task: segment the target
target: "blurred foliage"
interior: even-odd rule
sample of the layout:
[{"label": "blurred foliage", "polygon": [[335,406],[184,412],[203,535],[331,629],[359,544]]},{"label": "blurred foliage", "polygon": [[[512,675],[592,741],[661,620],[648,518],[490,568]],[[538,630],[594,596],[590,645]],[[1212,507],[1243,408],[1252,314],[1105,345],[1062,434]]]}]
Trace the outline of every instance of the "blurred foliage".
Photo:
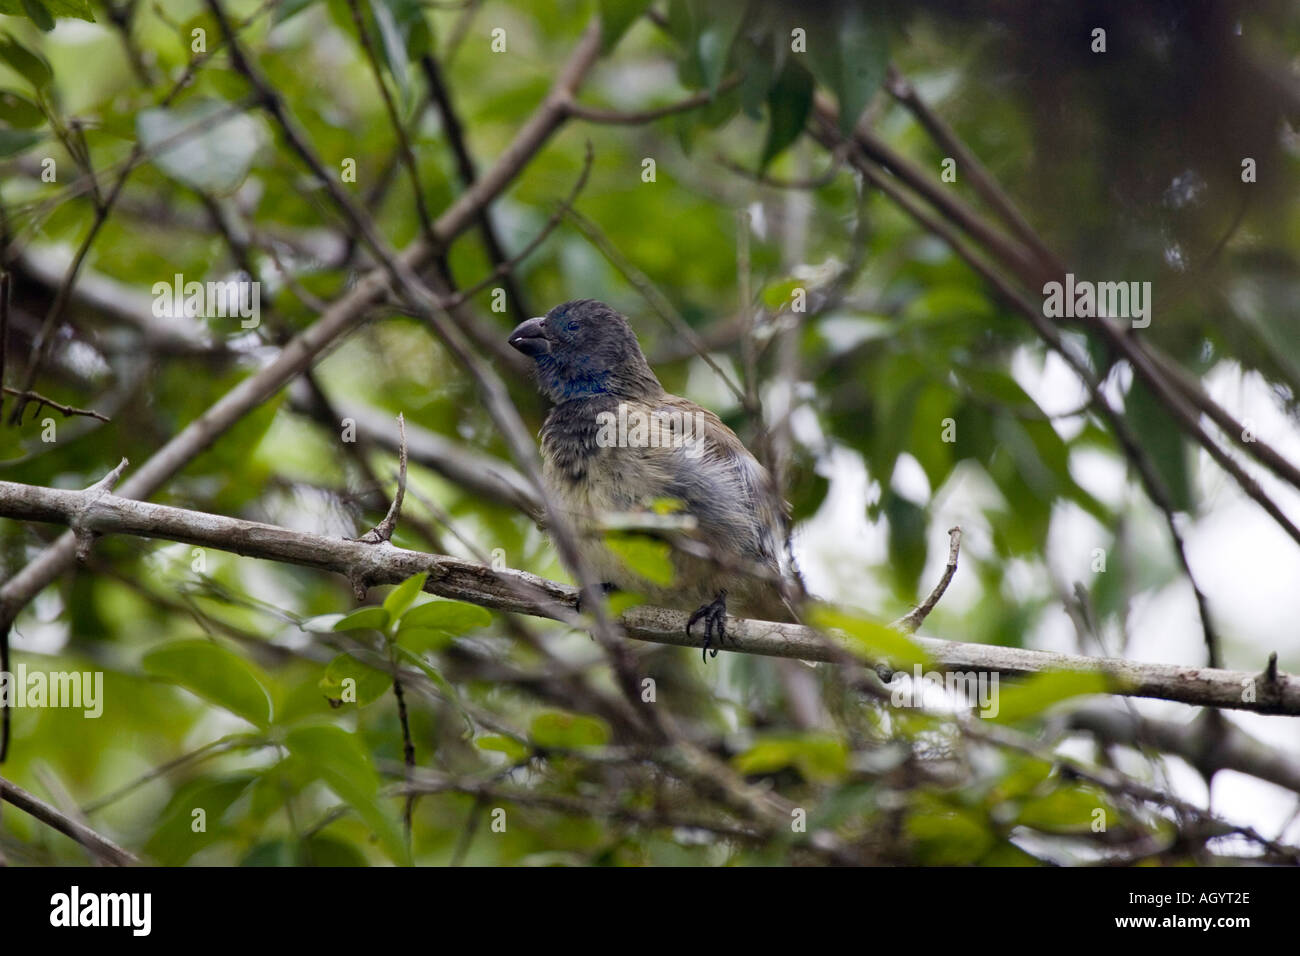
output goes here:
[{"label": "blurred foliage", "polygon": [[[952,639],[1018,645],[1060,606],[1048,541],[1062,520],[1085,521],[1109,564],[1071,555],[1064,573],[1082,582],[1098,634],[1121,634],[1132,602],[1178,585],[1168,538],[1141,496],[1105,494],[1080,482],[1080,459],[1123,461],[1103,421],[1076,408],[1042,408],[1030,392],[1047,358],[1033,332],[956,254],[844,167],[801,190],[758,181],[815,179],[835,161],[802,134],[818,89],[841,105],[844,130],[866,109],[879,135],[937,179],[943,154],[912,115],[879,90],[892,62],[986,164],[1043,238],[1080,276],[1153,282],[1158,316],[1146,334],[1198,377],[1225,366],[1258,373],[1293,417],[1300,376],[1296,100],[1275,77],[1300,40],[1294,5],[1266,3],[872,4],[609,0],[458,5],[366,0],[358,6],[412,144],[425,204],[437,215],[462,189],[445,122],[429,106],[421,56],[436,55],[480,168],[498,156],[543,96],[593,12],[606,21],[605,54],[580,93],[584,104],[639,111],[712,90],[707,105],[637,126],[568,122],[491,209],[504,246],[515,251],[535,235],[580,174],[586,140],[597,158],[577,207],[700,333],[734,328],[738,302],[737,211],[748,210],[761,382],[773,381],[787,346],[798,370],[787,494],[800,529],[832,514],[847,455],[869,486],[862,522],[887,544],[828,555],[856,588],[824,596],[871,612],[826,611],[871,660],[924,663],[915,644],[877,625],[920,598],[944,555],[940,505],[965,494],[967,601],[940,605],[927,627]],[[105,710],[97,721],[64,710],[16,710],[8,776],[39,792],[38,769],[85,804],[149,775],[90,819],[155,862],[259,865],[393,863],[770,864],[804,859],[795,833],[769,844],[709,835],[725,816],[705,805],[702,824],[634,825],[635,814],[696,807],[696,795],[622,754],[620,728],[516,674],[562,666],[614,689],[587,636],[555,623],[524,622],[560,661],[544,659],[507,616],[419,595],[418,580],[356,610],[349,583],[324,574],[150,540],[111,539],[24,612],[14,629],[15,660],[37,668],[105,671]],[[136,5],[126,33],[100,2],[0,0],[0,196],[15,282],[7,383],[13,383],[55,290],[16,257],[27,249],[71,255],[136,147],[147,149],[92,246],[86,265],[147,304],[155,281],[229,278],[250,265],[263,277],[262,326],[209,320],[220,349],[197,355],[151,355],[121,318],[75,299],[38,391],[113,415],[110,426],[44,412],[0,431],[5,480],[84,487],[126,456],[137,466],[260,364],[267,349],[306,327],[366,269],[330,206],[232,68],[207,7],[187,0]],[[1012,865],[1073,856],[1096,821],[1165,841],[1170,828],[1038,759],[1005,750],[973,756],[944,720],[825,693],[837,730],[800,730],[773,661],[637,647],[660,702],[733,768],[809,810],[809,824],[874,844],[881,861]],[[355,160],[354,192],[398,247],[421,229],[393,131],[345,1],[232,2],[244,40],[331,170]],[[340,432],[277,395],[191,462],[157,500],[352,537],[382,517],[395,460],[367,441],[346,450]],[[365,405],[489,454],[507,455],[470,382],[421,324],[383,313],[321,361],[313,374],[340,414]],[[666,387],[710,405],[754,447],[756,424],[580,230],[565,222],[515,272],[533,314],[571,297],[601,297],[629,314]],[[526,517],[413,464],[400,546],[503,556],[508,566],[562,578],[556,554]],[[1198,458],[1158,403],[1084,340],[1182,512],[1199,513]],[[504,791],[494,798],[452,786],[418,800],[410,850],[389,785],[402,779],[402,731],[388,666],[402,662],[429,679],[406,699],[418,765]],[[1106,690],[1094,680],[1041,679],[1005,690],[1000,721],[1034,726],[1057,703]],[[0,845],[11,862],[82,862],[79,848],[20,814],[6,813]],[[0,541],[6,576],[33,558],[55,531],[4,521]],[[467,287],[493,267],[473,231],[447,249],[448,274]],[[662,570],[659,546],[628,536],[618,546],[648,579]],[[470,301],[476,320],[502,340],[519,316],[494,312],[488,289]],[[533,427],[546,411],[527,380],[510,374],[511,394]],[[719,359],[738,369],[738,337],[722,335]],[[570,797],[580,812],[509,793]],[[1108,53],[1088,49],[1095,27],[1108,29]],[[1256,160],[1258,182],[1241,183],[1242,157]],[[978,206],[964,171],[950,188]],[[808,312],[792,312],[795,290],[808,291]],[[491,828],[492,808],[506,808],[505,832]],[[199,751],[166,774],[152,768]],[[291,289],[269,251],[295,274]],[[58,441],[41,440],[52,415]]]}]

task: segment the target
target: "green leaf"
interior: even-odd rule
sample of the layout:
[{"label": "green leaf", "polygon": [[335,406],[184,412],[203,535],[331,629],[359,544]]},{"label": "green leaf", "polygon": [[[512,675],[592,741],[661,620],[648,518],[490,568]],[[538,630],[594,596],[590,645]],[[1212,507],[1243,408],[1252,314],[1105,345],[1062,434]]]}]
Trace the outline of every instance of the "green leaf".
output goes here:
[{"label": "green leaf", "polygon": [[905,826],[906,832],[915,845],[918,859],[927,865],[950,866],[968,865],[980,859],[993,848],[996,838],[987,821],[968,811],[951,807],[923,796],[916,801],[920,809],[909,814]]},{"label": "green leaf", "polygon": [[947,478],[953,465],[952,456],[953,443],[943,441],[942,424],[946,418],[953,417],[955,394],[949,387],[928,383],[919,390],[914,401],[911,419],[911,436],[908,447],[925,472],[931,489],[938,490]]},{"label": "green leaf", "polygon": [[0,0],[0,14],[15,16],[26,16],[34,20],[45,30],[53,28],[43,26],[29,7],[39,5],[45,17],[64,18],[74,18],[91,22],[95,20],[89,0],[40,0],[39,4],[35,4],[30,0]]},{"label": "green leaf", "polygon": [[813,100],[814,85],[812,76],[805,68],[792,60],[787,60],[780,76],[768,94],[769,122],[768,134],[760,159],[760,169],[765,169],[772,160],[796,140],[804,130]]},{"label": "green leaf", "polygon": [[833,782],[843,777],[848,768],[848,750],[843,740],[836,736],[816,733],[800,735],[775,735],[762,738],[747,751],[735,756],[732,762],[738,772],[745,774],[771,773],[793,766],[806,779],[813,782]]},{"label": "green leaf", "polygon": [[742,35],[738,40],[734,49],[734,56],[742,75],[739,91],[741,107],[748,116],[756,120],[761,119],[761,109],[778,77],[778,70],[782,67],[784,48],[778,44],[775,36],[769,35],[756,41],[752,36]]},{"label": "green leaf", "polygon": [[391,859],[403,864],[409,863],[409,856],[401,827],[391,802],[379,800],[380,780],[359,737],[334,726],[322,725],[295,729],[286,735],[285,742],[291,753],[300,759],[345,802],[352,806],[374,832]]},{"label": "green leaf", "polygon": [[[200,850],[226,836],[231,828],[223,819],[232,805],[243,795],[260,775],[245,772],[229,776],[203,777],[186,782],[177,789],[158,819],[156,826],[143,848],[146,856],[152,861],[165,866],[176,866],[184,863]],[[202,810],[206,829],[194,830],[195,810]]]},{"label": "green leaf", "polygon": [[207,39],[209,56],[225,46],[225,38],[219,22],[213,13],[205,8],[182,23],[177,31],[184,45],[192,44],[195,30],[203,30],[203,36]]},{"label": "green leaf", "polygon": [[917,592],[926,561],[928,546],[926,535],[927,525],[924,509],[890,489],[884,493],[883,508],[888,521],[888,548],[890,567],[901,591],[907,595]]},{"label": "green leaf", "polygon": [[391,619],[386,608],[379,606],[367,606],[350,613],[334,624],[333,628],[335,632],[354,630],[373,630],[386,631]]},{"label": "green leaf", "polygon": [[884,81],[889,61],[888,26],[876,7],[862,4],[845,4],[835,18],[823,18],[811,29],[807,61],[816,78],[835,94],[839,107],[839,126],[842,133],[849,136],[865,107]]},{"label": "green leaf", "polygon": [[808,825],[811,830],[835,828],[856,818],[861,819],[869,816],[878,808],[880,794],[878,784],[874,782],[850,782],[835,787],[824,795],[814,810],[809,814]]},{"label": "green leaf", "polygon": [[986,867],[1040,867],[1044,864],[1035,857],[1011,843],[1003,842],[996,845],[978,861],[978,865]]},{"label": "green leaf", "polygon": [[404,627],[396,634],[396,639],[402,646],[420,654],[440,651],[451,645],[455,639],[456,635],[440,629],[416,627]]},{"label": "green leaf", "polygon": [[990,795],[994,803],[1023,796],[1040,787],[1050,777],[1053,767],[1049,762],[1025,755],[1009,754],[1004,757],[1008,764],[1008,768],[997,782]]},{"label": "green leaf", "polygon": [[425,16],[425,0],[382,0],[390,14],[403,43],[409,60],[414,60],[425,53],[430,52],[428,26]]},{"label": "green leaf", "polygon": [[535,717],[530,726],[530,737],[540,748],[573,749],[604,746],[610,738],[609,726],[600,718],[557,711],[548,711]]},{"label": "green leaf", "polygon": [[52,68],[42,55],[29,49],[10,34],[5,34],[0,41],[0,58],[29,82],[36,91],[42,91],[49,87],[53,78]]},{"label": "green leaf", "polygon": [[428,576],[426,572],[422,572],[405,580],[388,594],[383,603],[383,608],[387,611],[389,620],[394,621],[399,620],[421,592]]},{"label": "green leaf", "polygon": [[726,71],[733,45],[746,11],[747,4],[733,0],[715,0],[709,6],[709,15],[702,25],[696,37],[696,53],[705,87],[715,92]]},{"label": "green leaf", "polygon": [[275,7],[272,17],[273,24],[277,25],[308,8],[320,0],[286,0]]},{"label": "green leaf", "polygon": [[239,187],[247,175],[260,144],[260,126],[250,115],[231,111],[229,103],[209,99],[188,101],[183,107],[146,109],[137,115],[136,126],[140,144],[151,152],[154,164],[171,178],[193,188],[220,195],[229,194]]},{"label": "green leaf", "polygon": [[928,661],[926,654],[916,643],[903,634],[885,625],[823,605],[811,607],[808,621],[815,627],[822,630],[837,630],[844,633],[852,650],[870,663],[884,662],[897,669],[909,669],[916,664],[926,665]]},{"label": "green leaf", "polygon": [[0,122],[22,129],[33,129],[42,125],[45,121],[45,114],[41,107],[26,97],[12,90],[0,90]]},{"label": "green leaf", "polygon": [[335,625],[346,617],[338,613],[331,613],[316,616],[298,621],[297,625],[301,630],[313,633],[332,633],[335,629]]},{"label": "green leaf", "polygon": [[363,867],[367,865],[367,858],[358,848],[349,843],[330,837],[317,834],[303,840],[279,839],[258,843],[237,863],[242,867],[292,867],[307,866],[330,867]]},{"label": "green leaf", "polygon": [[1110,692],[1115,684],[1108,675],[1088,672],[1049,672],[1034,675],[1020,682],[1001,687],[996,699],[997,713],[987,718],[1000,723],[1013,723],[1038,715],[1056,703],[1077,696]]},{"label": "green leaf", "polygon": [[601,38],[602,54],[608,54],[618,43],[628,28],[645,13],[651,4],[651,0],[598,0],[598,8],[600,16],[602,34]]},{"label": "green leaf", "polygon": [[171,643],[155,649],[144,656],[142,663],[144,670],[151,675],[180,685],[200,696],[259,726],[268,726],[271,718],[271,699],[264,686],[247,663],[233,653],[210,641],[195,640]]},{"label": "green leaf", "polygon": [[1021,825],[1052,833],[1063,834],[1090,832],[1098,810],[1103,811],[1108,825],[1114,822],[1116,812],[1103,798],[1099,792],[1086,786],[1064,786],[1054,790],[1049,794],[1026,801],[1022,807],[1016,822]]},{"label": "green leaf", "polygon": [[437,600],[414,607],[404,615],[401,622],[403,626],[433,628],[459,634],[491,623],[492,615],[487,609],[470,603],[445,600]]},{"label": "green leaf", "polygon": [[381,698],[393,684],[393,678],[388,673],[370,666],[347,653],[336,656],[327,666],[325,673],[317,684],[331,700],[365,706]]},{"label": "green leaf", "polygon": [[505,754],[510,762],[518,762],[528,755],[529,751],[528,747],[512,738],[499,735],[489,735],[477,738],[474,742],[479,749],[491,752],[499,752]]},{"label": "green leaf", "polygon": [[0,128],[0,159],[7,158],[18,154],[46,138],[45,134],[28,130],[15,130]]},{"label": "green leaf", "polygon": [[348,842],[331,837],[316,834],[303,841],[298,841],[299,852],[297,865],[321,867],[358,867],[367,865],[367,860],[362,850]]},{"label": "green leaf", "polygon": [[796,289],[807,286],[806,280],[790,277],[786,277],[769,283],[763,289],[760,295],[761,300],[766,307],[771,310],[778,310],[792,299]]},{"label": "green leaf", "polygon": [[1181,430],[1164,406],[1141,380],[1135,377],[1125,398],[1124,416],[1135,433],[1139,444],[1158,473],[1170,495],[1173,507],[1178,511],[1193,512],[1194,504],[1187,449]]},{"label": "green leaf", "polygon": [[606,536],[605,544],[631,571],[654,584],[665,587],[673,583],[675,573],[671,557],[671,547],[668,543],[637,534],[612,534]]},{"label": "green leaf", "polygon": [[402,102],[407,103],[410,97],[410,67],[405,38],[389,5],[383,0],[370,0],[369,6],[379,33],[382,62],[397,84]]},{"label": "green leaf", "polygon": [[54,17],[40,0],[21,0],[23,10],[43,32],[51,32],[55,26]]},{"label": "green leaf", "polygon": [[696,29],[696,17],[691,0],[669,0],[667,14],[668,33],[680,44],[685,47],[689,46]]}]

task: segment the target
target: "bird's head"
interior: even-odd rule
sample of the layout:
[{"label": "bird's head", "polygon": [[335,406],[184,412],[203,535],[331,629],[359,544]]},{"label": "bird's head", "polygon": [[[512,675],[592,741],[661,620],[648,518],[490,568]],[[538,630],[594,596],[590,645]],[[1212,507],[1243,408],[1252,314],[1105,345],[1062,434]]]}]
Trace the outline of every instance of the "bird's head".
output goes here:
[{"label": "bird's head", "polygon": [[546,316],[529,319],[515,328],[507,341],[511,346],[535,360],[540,390],[557,405],[571,399],[602,395],[612,395],[630,398],[648,398],[662,393],[662,387],[649,367],[627,319],[614,309],[596,300],[585,299],[567,302],[553,308]]}]

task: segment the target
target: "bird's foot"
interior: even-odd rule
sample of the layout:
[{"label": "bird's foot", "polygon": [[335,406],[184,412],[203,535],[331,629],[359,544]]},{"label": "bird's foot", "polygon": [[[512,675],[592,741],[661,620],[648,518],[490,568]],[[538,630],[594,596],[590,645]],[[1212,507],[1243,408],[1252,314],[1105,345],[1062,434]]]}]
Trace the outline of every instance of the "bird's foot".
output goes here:
[{"label": "bird's foot", "polygon": [[[613,582],[601,582],[598,586],[603,594],[607,596],[619,589]],[[576,602],[576,611],[581,614],[584,610],[583,591],[580,589],[577,595]]]},{"label": "bird's foot", "polygon": [[726,621],[727,611],[726,600],[727,590],[720,590],[714,601],[704,605],[692,613],[687,623],[686,632],[688,640],[691,636],[691,628],[696,622],[702,619],[704,623],[704,641],[702,645],[702,658],[706,663],[710,655],[716,657],[718,653],[718,647],[726,641]]}]

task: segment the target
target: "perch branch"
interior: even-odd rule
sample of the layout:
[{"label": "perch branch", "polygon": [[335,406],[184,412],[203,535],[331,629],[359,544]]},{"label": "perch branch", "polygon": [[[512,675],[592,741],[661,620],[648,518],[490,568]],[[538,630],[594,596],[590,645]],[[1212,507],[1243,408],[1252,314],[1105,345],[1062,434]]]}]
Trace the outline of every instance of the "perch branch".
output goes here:
[{"label": "perch branch", "polygon": [[125,866],[139,863],[138,859],[131,853],[89,827],[65,814],[10,781],[0,777],[0,798],[67,836],[94,854],[96,858],[110,865]]},{"label": "perch branch", "polygon": [[[119,533],[187,543],[274,561],[334,572],[370,585],[397,584],[415,574],[427,572],[426,591],[442,597],[474,603],[487,608],[572,622],[579,589],[522,571],[498,570],[456,558],[320,535],[103,494],[88,502],[88,492],[0,482],[0,517],[67,524],[75,518],[85,530],[102,534]],[[1107,674],[1113,694],[1171,700],[1189,704],[1276,714],[1300,715],[1300,677],[1269,670],[1254,672],[1081,656],[1026,649],[913,637],[937,669],[953,672],[983,671],[1012,676],[1058,671]],[[825,635],[802,625],[728,618],[728,651],[825,662],[841,659],[841,645],[828,645]],[[647,642],[699,648],[703,637],[685,634],[686,613],[657,607],[639,607],[627,611],[619,621],[628,637]]]}]

